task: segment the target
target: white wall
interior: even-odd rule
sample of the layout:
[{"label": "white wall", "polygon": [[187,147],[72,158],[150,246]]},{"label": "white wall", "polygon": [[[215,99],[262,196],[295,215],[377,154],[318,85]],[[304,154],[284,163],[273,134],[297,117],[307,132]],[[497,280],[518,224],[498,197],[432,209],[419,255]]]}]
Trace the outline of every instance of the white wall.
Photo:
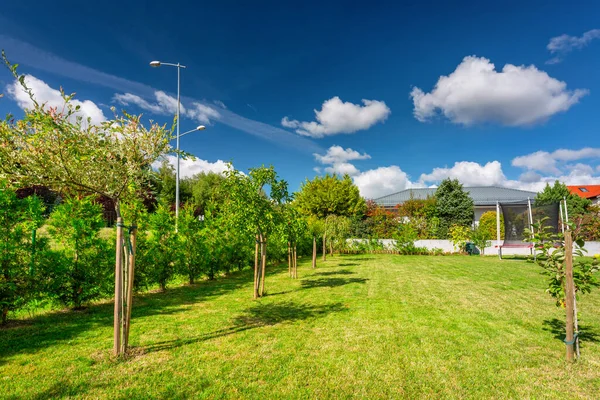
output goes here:
[{"label": "white wall", "polygon": [[[430,250],[436,248],[441,249],[445,252],[454,252],[455,250],[450,240],[417,240],[414,244],[418,247],[424,247]],[[529,255],[531,253],[529,248],[505,248],[501,250],[503,255]],[[592,256],[596,254],[600,254],[600,242],[586,242],[584,249],[587,250],[587,255]],[[485,249],[485,255],[494,255],[498,254],[498,250],[495,246],[497,241],[493,240],[491,246]],[[392,249],[394,246],[395,241],[392,239],[380,239],[379,241],[383,244],[385,248]],[[368,241],[365,239],[348,239],[348,241]]]}]

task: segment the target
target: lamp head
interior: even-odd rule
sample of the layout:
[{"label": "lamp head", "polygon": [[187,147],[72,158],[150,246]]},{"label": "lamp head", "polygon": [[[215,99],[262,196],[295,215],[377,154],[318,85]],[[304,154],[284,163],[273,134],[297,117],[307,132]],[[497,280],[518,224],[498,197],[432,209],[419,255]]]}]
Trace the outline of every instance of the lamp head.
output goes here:
[{"label": "lamp head", "polygon": [[207,128],[203,125],[200,125],[195,129],[199,131],[201,130],[205,130]]},{"label": "lamp head", "polygon": [[150,64],[151,67],[159,67],[161,66],[161,62],[159,61],[151,61]]}]

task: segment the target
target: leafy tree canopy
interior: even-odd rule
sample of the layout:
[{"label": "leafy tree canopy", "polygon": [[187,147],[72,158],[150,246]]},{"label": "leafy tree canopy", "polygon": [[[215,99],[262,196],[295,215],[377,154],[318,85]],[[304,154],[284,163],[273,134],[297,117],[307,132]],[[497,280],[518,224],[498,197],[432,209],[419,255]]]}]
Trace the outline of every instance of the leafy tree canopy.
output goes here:
[{"label": "leafy tree canopy", "polygon": [[436,200],[437,212],[440,219],[440,229],[446,231],[452,225],[468,226],[472,224],[474,215],[474,204],[468,193],[463,190],[463,187],[457,179],[452,180],[448,178],[442,181],[435,194]]},{"label": "leafy tree canopy", "polygon": [[354,184],[350,176],[345,175],[341,178],[336,175],[330,175],[328,174],[322,177],[316,177],[311,181],[304,182],[300,190],[295,197],[298,208],[304,213],[308,215],[313,215],[319,218],[325,218],[329,215],[347,216],[362,215],[366,212],[366,204],[364,199],[360,195],[358,187]]},{"label": "leafy tree canopy", "polygon": [[535,200],[535,205],[545,205],[558,203],[566,197],[568,212],[570,218],[581,216],[586,213],[588,209],[593,203],[588,199],[583,198],[571,193],[565,184],[558,181],[555,181],[554,185],[546,184],[546,186],[542,192],[538,193]]}]

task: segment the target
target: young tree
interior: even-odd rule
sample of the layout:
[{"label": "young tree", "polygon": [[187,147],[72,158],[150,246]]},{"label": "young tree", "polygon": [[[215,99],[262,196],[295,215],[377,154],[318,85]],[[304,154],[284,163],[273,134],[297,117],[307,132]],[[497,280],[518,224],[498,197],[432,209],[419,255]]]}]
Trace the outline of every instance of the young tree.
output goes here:
[{"label": "young tree", "polygon": [[[288,201],[287,181],[279,179],[273,167],[263,167],[251,169],[248,175],[244,175],[237,170],[229,169],[226,173],[225,186],[229,196],[227,206],[233,223],[241,231],[256,238],[254,280],[254,299],[264,295],[265,285],[266,255],[268,236],[273,230],[280,215],[276,206]],[[268,197],[264,190],[267,185],[271,189]]]},{"label": "young tree", "polygon": [[40,251],[41,242],[37,244],[38,249],[33,247],[32,232],[40,226],[43,220],[42,215],[44,208],[40,199],[34,196],[23,199],[18,199],[15,191],[10,188],[6,181],[0,180],[0,313],[0,323],[3,325],[7,323],[9,312],[19,309],[33,296],[34,275],[32,270],[36,267],[35,253]]},{"label": "young tree", "polygon": [[99,231],[104,225],[102,217],[102,208],[89,197],[82,198],[70,197],[56,207],[48,220],[48,231],[53,241],[58,246],[56,252],[59,256],[54,264],[45,266],[45,275],[49,278],[47,291],[64,305],[80,309],[86,303],[106,295],[109,291],[108,278],[112,272],[108,256],[111,250],[108,244],[98,236]]},{"label": "young tree", "polygon": [[441,182],[435,193],[436,200],[437,214],[440,219],[440,236],[445,238],[450,227],[454,225],[465,226],[469,226],[473,223],[474,213],[474,205],[473,201],[468,194],[463,189],[463,187],[457,179],[446,179]]},{"label": "young tree", "polygon": [[[300,191],[295,194],[295,203],[300,211],[306,215],[315,217],[325,220],[329,215],[348,216],[364,215],[366,208],[366,202],[360,195],[359,189],[348,175],[344,175],[341,179],[336,175],[330,175],[328,174],[323,177],[316,177],[311,181],[307,180],[302,185]],[[326,233],[323,237],[323,261],[326,257]]]},{"label": "young tree", "polygon": [[317,264],[317,239],[323,236],[324,232],[324,221],[315,216],[310,216],[307,221],[308,229],[312,238],[313,245],[312,256],[312,269],[316,268]]},{"label": "young tree", "polygon": [[10,116],[0,123],[0,179],[5,179],[20,187],[43,185],[62,193],[76,192],[87,195],[105,196],[113,201],[117,218],[117,237],[115,265],[114,353],[119,356],[126,350],[131,309],[131,294],[133,286],[133,269],[127,266],[134,263],[134,251],[130,254],[128,246],[124,246],[123,235],[123,221],[121,217],[121,204],[139,197],[151,173],[151,164],[173,150],[169,144],[173,134],[162,126],[154,124],[147,128],[141,123],[141,116],[133,116],[126,113],[100,125],[93,125],[89,119],[85,120],[79,113],[79,106],[74,106],[69,102],[73,96],[64,95],[65,105],[60,109],[40,104],[26,84],[24,76],[18,76],[16,66],[10,65],[3,52],[3,60],[31,99],[32,106],[26,110],[22,120],[15,120]]}]

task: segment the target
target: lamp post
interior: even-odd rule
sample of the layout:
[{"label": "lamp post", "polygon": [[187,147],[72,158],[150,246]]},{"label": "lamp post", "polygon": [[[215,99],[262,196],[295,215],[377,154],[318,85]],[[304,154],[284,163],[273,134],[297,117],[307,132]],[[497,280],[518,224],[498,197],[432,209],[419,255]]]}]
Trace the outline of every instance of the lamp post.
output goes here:
[{"label": "lamp post", "polygon": [[175,205],[176,227],[178,219],[180,202],[179,198],[180,174],[180,157],[179,153],[180,145],[180,137],[189,133],[199,130],[204,130],[205,126],[201,125],[190,131],[180,134],[180,104],[181,106],[180,97],[180,72],[181,68],[186,68],[186,66],[180,64],[168,63],[157,61],[150,61],[150,67],[172,66],[177,68],[177,104],[176,117],[177,121],[176,128],[176,148],[177,152],[176,175],[176,194]]}]

